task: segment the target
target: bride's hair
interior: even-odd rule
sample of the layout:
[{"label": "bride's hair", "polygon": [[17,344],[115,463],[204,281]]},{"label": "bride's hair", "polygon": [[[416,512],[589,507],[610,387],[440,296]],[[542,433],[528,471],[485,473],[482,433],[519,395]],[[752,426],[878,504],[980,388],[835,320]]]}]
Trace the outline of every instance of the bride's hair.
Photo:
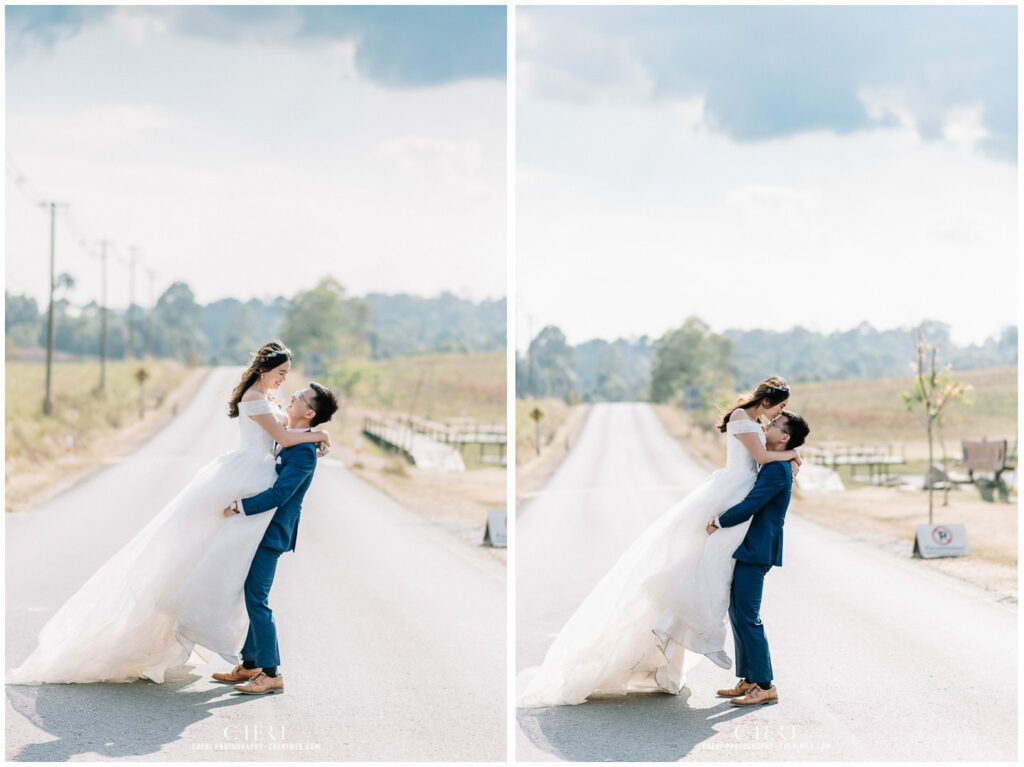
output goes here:
[{"label": "bride's hair", "polygon": [[252,355],[253,358],[243,373],[240,381],[233,391],[229,404],[229,417],[234,418],[239,416],[238,404],[245,392],[259,379],[260,375],[269,371],[291,360],[293,354],[281,341],[271,341],[260,348],[257,352]]},{"label": "bride's hair", "polygon": [[762,381],[752,393],[740,397],[724,411],[723,416],[717,427],[720,432],[725,433],[727,425],[732,414],[737,408],[743,408],[763,402],[770,406],[776,405],[788,399],[790,392],[787,382],[781,376],[772,376]]}]

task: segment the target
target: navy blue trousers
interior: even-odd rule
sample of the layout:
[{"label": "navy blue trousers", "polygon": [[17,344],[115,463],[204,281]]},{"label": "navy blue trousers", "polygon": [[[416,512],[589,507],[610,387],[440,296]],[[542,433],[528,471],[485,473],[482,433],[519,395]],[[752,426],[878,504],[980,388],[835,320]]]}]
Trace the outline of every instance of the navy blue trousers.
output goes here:
[{"label": "navy blue trousers", "polygon": [[772,668],[768,643],[759,613],[762,599],[764,576],[772,566],[747,563],[736,560],[730,596],[729,615],[734,637],[737,676],[755,682],[769,683],[773,680]]},{"label": "navy blue trousers", "polygon": [[276,570],[277,563],[281,552],[260,546],[257,550],[244,585],[244,593],[249,622],[248,633],[241,653],[242,659],[254,662],[259,668],[268,668],[280,665],[276,629],[272,613],[268,601]]}]

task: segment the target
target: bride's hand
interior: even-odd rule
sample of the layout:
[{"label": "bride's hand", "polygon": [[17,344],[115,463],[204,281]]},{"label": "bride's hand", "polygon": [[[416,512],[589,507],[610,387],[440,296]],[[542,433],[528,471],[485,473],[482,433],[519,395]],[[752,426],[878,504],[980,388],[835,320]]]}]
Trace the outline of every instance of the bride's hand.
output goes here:
[{"label": "bride's hand", "polygon": [[316,454],[317,458],[321,458],[325,456],[329,451],[329,446],[327,442],[318,442],[317,447]]},{"label": "bride's hand", "polygon": [[800,470],[800,466],[803,462],[798,459],[800,458],[795,458],[791,460],[791,472],[792,478],[794,481],[797,477]]},{"label": "bride's hand", "polygon": [[332,445],[329,434],[326,430],[318,430],[314,433],[323,437],[318,442],[318,453],[321,448],[325,447],[329,448]]}]

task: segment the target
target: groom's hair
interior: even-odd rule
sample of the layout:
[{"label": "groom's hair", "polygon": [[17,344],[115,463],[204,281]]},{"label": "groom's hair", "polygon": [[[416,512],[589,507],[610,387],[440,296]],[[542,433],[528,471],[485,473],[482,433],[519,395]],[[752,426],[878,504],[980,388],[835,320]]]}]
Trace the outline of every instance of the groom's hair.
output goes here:
[{"label": "groom's hair", "polygon": [[339,406],[335,395],[328,389],[324,386],[316,382],[309,382],[308,386],[315,391],[315,395],[313,405],[316,414],[310,422],[310,426],[316,426],[330,420],[338,409]]},{"label": "groom's hair", "polygon": [[797,413],[787,410],[783,410],[780,414],[787,419],[781,429],[790,436],[785,449],[794,449],[803,445],[810,431],[809,427],[805,419]]}]

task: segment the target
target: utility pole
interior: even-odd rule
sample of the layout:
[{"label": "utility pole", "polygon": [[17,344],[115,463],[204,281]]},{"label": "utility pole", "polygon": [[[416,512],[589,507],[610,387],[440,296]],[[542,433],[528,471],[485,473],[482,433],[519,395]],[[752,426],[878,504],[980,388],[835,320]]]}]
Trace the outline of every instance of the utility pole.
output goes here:
[{"label": "utility pole", "polygon": [[135,358],[139,357],[135,352],[135,269],[137,261],[138,248],[134,246],[130,248],[129,269],[129,314],[128,318],[129,326],[129,356]]},{"label": "utility pole", "polygon": [[101,304],[101,336],[100,340],[101,356],[101,368],[99,388],[102,392],[105,388],[105,375],[107,352],[107,251],[108,241],[103,240],[100,242],[101,250],[102,281]]},{"label": "utility pole", "polygon": [[48,306],[46,367],[45,388],[45,394],[43,406],[43,413],[48,416],[52,411],[52,364],[54,344],[54,301],[55,279],[55,213],[59,203],[53,202],[41,203],[41,207],[49,207],[50,211],[51,236],[50,241],[50,257],[49,261],[50,271],[49,299]]}]

